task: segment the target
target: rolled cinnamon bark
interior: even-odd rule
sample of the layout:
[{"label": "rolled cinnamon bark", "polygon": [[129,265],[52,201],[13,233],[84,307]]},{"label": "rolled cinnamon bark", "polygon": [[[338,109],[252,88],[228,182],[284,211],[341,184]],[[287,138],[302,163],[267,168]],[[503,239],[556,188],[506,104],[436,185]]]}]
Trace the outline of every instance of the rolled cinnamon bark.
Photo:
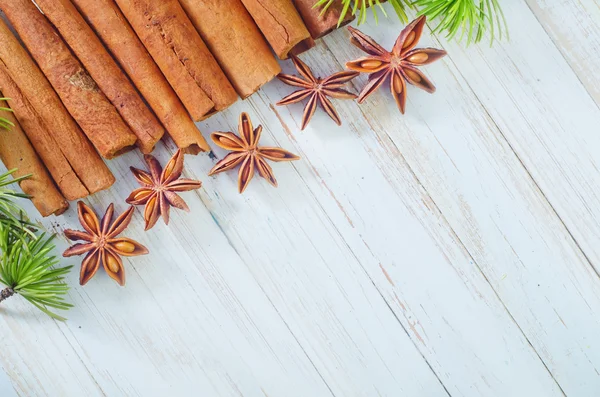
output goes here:
[{"label": "rolled cinnamon bark", "polygon": [[[316,0],[293,0],[294,4],[301,16],[313,39],[318,39],[330,33],[338,27],[338,23],[343,7],[341,0],[335,0],[329,7],[326,12],[322,15],[322,8],[317,7],[313,8]],[[339,27],[344,26],[350,23],[355,18],[350,8]]]},{"label": "rolled cinnamon bark", "polygon": [[189,153],[196,154],[202,151],[210,151],[210,148],[184,107],[156,64],[113,0],[72,0],[75,6],[101,39],[114,59],[118,62],[158,117],[178,147],[184,149]]},{"label": "rolled cinnamon bark", "polygon": [[[9,170],[16,169],[13,176],[19,177],[27,175],[32,175],[19,183],[19,184],[24,193],[30,196],[31,201],[42,216],[46,217],[52,214],[58,215],[64,212],[68,207],[68,203],[59,191],[27,138],[18,122],[12,113],[7,111],[3,111],[2,117],[8,120],[15,125],[8,131],[0,131],[0,159]],[[8,107],[4,104],[0,104],[1,107]]]},{"label": "rolled cinnamon bark", "polygon": [[[89,193],[74,171],[42,119],[22,93],[10,76],[8,71],[4,65],[0,62],[0,89],[10,100],[10,105],[17,119],[34,147],[56,182],[59,188],[68,199],[73,200],[87,196]],[[4,134],[1,130],[0,134]]]},{"label": "rolled cinnamon bark", "polygon": [[[70,115],[49,83],[33,60],[4,22],[0,18],[0,64],[5,75],[2,91],[13,99],[11,105],[17,117],[27,133],[30,140],[67,200],[74,200],[110,187],[115,181],[114,177]],[[43,125],[43,128],[33,128],[35,124]],[[4,8],[5,1],[1,1],[0,8]]]},{"label": "rolled cinnamon bark", "polygon": [[263,0],[241,0],[266,38],[277,55],[282,59],[287,59],[290,53],[296,46],[300,45],[299,49],[306,47],[303,42],[311,37],[304,23],[293,4],[291,0],[270,0],[266,2]]},{"label": "rolled cinnamon bark", "polygon": [[175,91],[194,120],[200,120],[217,111],[225,109],[236,101],[237,94],[187,16],[177,0],[115,0],[119,7]]},{"label": "rolled cinnamon bark", "polygon": [[163,136],[164,130],[161,124],[143,101],[138,93],[129,80],[103,46],[99,39],[80,14],[70,0],[35,0],[38,6],[58,31],[74,53],[78,58],[101,90],[115,107],[137,138],[137,145],[143,153],[151,153],[156,144]]},{"label": "rolled cinnamon bark", "polygon": [[240,0],[180,0],[181,4],[210,50],[217,60],[238,93],[242,98],[246,98],[255,92],[263,85],[271,80],[280,73],[281,69],[271,50],[248,12]]},{"label": "rolled cinnamon bark", "polygon": [[310,37],[309,38],[300,43],[293,48],[289,53],[291,55],[295,55],[297,56],[307,51],[316,46],[316,44],[315,40]]},{"label": "rolled cinnamon bark", "polygon": [[115,108],[98,87],[95,82],[81,64],[74,56],[53,27],[30,0],[1,0],[0,4],[2,9],[42,71],[48,79],[75,120],[103,157],[110,159],[128,150],[132,149],[137,139],[123,120]]}]

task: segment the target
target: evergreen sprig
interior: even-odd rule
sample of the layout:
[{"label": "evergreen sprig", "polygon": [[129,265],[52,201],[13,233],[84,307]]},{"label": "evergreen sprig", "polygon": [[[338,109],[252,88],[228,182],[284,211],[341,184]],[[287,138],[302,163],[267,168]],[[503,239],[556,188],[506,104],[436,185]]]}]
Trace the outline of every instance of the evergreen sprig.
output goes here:
[{"label": "evergreen sprig", "polygon": [[10,188],[9,186],[27,179],[31,175],[26,175],[19,178],[10,179],[10,176],[17,170],[13,169],[8,171],[5,173],[0,175],[0,223],[13,227],[20,231],[25,227],[24,231],[26,232],[33,233],[32,229],[33,225],[29,223],[23,210],[15,201],[20,198],[29,198],[29,196],[23,193],[18,192]]},{"label": "evergreen sprig", "polygon": [[[0,117],[0,129],[9,129],[10,127],[14,127],[14,124],[9,120],[3,117]],[[11,109],[7,107],[0,107],[0,111],[12,112],[12,109]],[[0,102],[9,100],[9,98],[0,98]]]},{"label": "evergreen sprig", "polygon": [[[448,39],[452,39],[456,37],[460,40],[466,39],[467,43],[478,42],[482,40],[486,31],[490,32],[491,41],[507,36],[507,27],[505,18],[499,4],[499,0],[388,0],[401,21],[408,22],[406,10],[410,8],[417,10],[419,16],[426,15],[429,20],[437,22],[433,32],[445,32]],[[367,8],[371,7],[376,23],[378,19],[378,9],[387,17],[387,14],[380,0],[341,0],[343,5],[342,14],[339,21],[341,23],[349,11],[357,16],[358,24],[365,23],[367,15]],[[315,7],[321,7],[324,13],[336,0],[315,0]]]},{"label": "evergreen sprig", "polygon": [[69,288],[64,279],[70,270],[72,266],[58,267],[59,261],[52,253],[55,247],[52,241],[54,237],[44,234],[37,235],[34,225],[27,220],[24,212],[15,201],[18,198],[25,198],[29,196],[11,190],[8,186],[29,177],[10,179],[13,170],[0,175],[0,282],[7,287],[0,291],[0,302],[16,294],[21,295],[39,309],[55,319],[62,320],[66,319],[50,310],[55,309],[66,310],[73,306],[63,300]]}]

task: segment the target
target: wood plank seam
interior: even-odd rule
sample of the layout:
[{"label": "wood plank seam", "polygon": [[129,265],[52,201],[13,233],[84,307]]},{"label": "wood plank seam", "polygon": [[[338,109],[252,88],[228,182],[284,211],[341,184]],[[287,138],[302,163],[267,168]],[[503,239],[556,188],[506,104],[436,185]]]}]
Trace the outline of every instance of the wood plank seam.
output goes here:
[{"label": "wood plank seam", "polygon": [[[554,38],[552,34],[548,31],[547,26],[543,24],[536,12],[532,8],[528,1],[523,0],[537,21],[549,38],[557,50],[561,55],[566,64],[570,67],[580,84],[585,90],[596,107],[600,110],[600,104],[595,99],[590,89],[581,78],[566,55],[564,50]],[[517,152],[513,149],[513,150],[527,171],[538,187],[543,196],[544,196],[579,249],[596,275],[600,278],[600,271],[594,265],[589,255],[583,248],[554,206],[546,194],[535,180],[526,166],[521,159]],[[513,148],[513,146],[504,135],[501,129],[498,127],[499,132],[503,135],[508,144]],[[487,107],[482,103],[483,106],[489,114]]]},{"label": "wood plank seam", "polygon": [[[473,95],[476,97],[489,118],[494,123],[495,128],[502,137],[502,138],[511,149],[536,188],[546,201],[562,225],[574,244],[575,244],[582,255],[585,259],[591,270],[600,278],[600,272],[593,264],[588,254],[584,250],[569,228],[548,197],[545,191],[541,187],[524,162],[521,157],[514,148],[513,144],[509,140],[496,121],[494,120],[487,107],[479,98],[476,92],[472,88],[466,76],[460,74],[466,82]],[[454,65],[459,70],[460,70],[455,63]]]},{"label": "wood plank seam", "polygon": [[[461,246],[467,253],[481,274],[492,290],[506,312],[537,356],[550,376],[556,384],[562,394],[567,395],[547,364],[533,345],[530,340],[505,304],[477,261],[474,258],[471,252],[456,232],[454,228],[448,221],[436,202],[429,193],[428,189],[422,184],[413,168],[402,154],[403,161],[415,179],[416,183],[425,191],[438,212],[454,235]],[[493,123],[496,129],[501,135],[504,142],[506,142],[522,166],[536,188],[544,198],[563,226],[575,245],[579,248],[580,253],[586,258],[588,264],[598,276],[598,273],[591,263],[588,257],[574,238],[571,232],[566,226],[561,218],[547,198],[525,165],[490,114],[487,108],[482,102],[469,84],[469,80],[460,71],[460,70],[450,57],[446,59],[446,62],[451,62],[459,72],[462,78],[467,82],[469,91],[474,95],[485,111],[488,117]],[[434,32],[429,23],[427,25],[430,36],[436,43],[439,48],[445,48]],[[325,42],[323,44],[336,60],[341,68],[346,68],[339,59],[338,59]],[[365,113],[363,108],[359,106],[358,108],[366,121],[370,124],[369,120],[369,116]],[[350,82],[354,89],[360,91],[360,88],[356,82]],[[402,153],[391,138],[390,143],[396,147],[398,152]],[[415,347],[420,348],[416,344]]]},{"label": "wood plank seam", "polygon": [[[323,213],[332,227],[336,230],[337,234],[344,243],[355,259],[360,265],[366,277],[372,284],[384,303],[415,348],[424,361],[449,397],[451,396],[448,390],[431,364],[420,350],[403,323],[400,320],[374,281],[367,272],[365,268],[348,243],[343,237],[309,186],[308,190]],[[329,384],[325,380],[323,376],[302,344],[298,339],[296,335],[270,298],[268,294],[260,284],[258,280],[255,279],[266,297],[290,332],[302,350],[333,396],[336,396]],[[242,258],[242,255],[237,250],[229,238],[228,234],[217,221],[214,213],[203,196],[199,191],[192,191],[204,203],[206,208],[211,214],[214,222],[226,237],[233,250]],[[298,170],[296,166],[292,163],[291,165],[299,178],[304,181],[303,177]],[[194,172],[190,171],[184,171],[184,174],[189,174],[188,177],[197,178]],[[254,106],[250,103],[255,113],[261,113]],[[284,128],[288,128],[283,123],[283,121],[278,117]],[[277,114],[277,110],[271,105],[273,112]],[[252,268],[242,259],[248,268]],[[170,154],[174,153],[172,148]],[[271,137],[276,141],[276,137]]]},{"label": "wood plank seam", "polygon": [[[404,324],[400,322],[397,316],[393,311],[379,289],[371,278],[366,272],[364,267],[350,248],[350,251],[357,262],[361,265],[361,269],[367,278],[372,284],[385,305],[392,313],[398,324],[407,335],[412,345],[416,347],[415,342],[410,336]],[[201,193],[196,191],[194,192],[205,205],[207,209],[211,214],[213,219],[225,235],[233,248],[241,258],[243,256],[238,252],[233,243],[229,239],[228,232],[222,228],[220,224],[216,220],[216,213],[213,212]],[[447,387],[443,383],[431,365],[423,355],[423,354],[417,347],[415,350],[423,359],[425,363],[435,377],[439,381],[440,385],[450,397]],[[350,247],[346,240],[342,238],[340,233],[336,226],[329,218],[329,216],[318,200],[314,201],[320,208],[332,227],[340,237],[346,246],[346,247]],[[290,330],[290,332],[297,341],[302,350],[304,351],[310,361],[314,365],[313,361],[306,351],[303,345],[297,338],[295,334],[281,315],[280,315],[282,320]],[[252,108],[254,114],[261,114],[261,111],[254,105],[253,101],[245,103]],[[261,289],[267,298],[273,305],[273,306],[279,315],[279,311],[272,302],[266,291],[265,292],[261,284]],[[266,101],[262,96],[257,98],[253,98],[253,100],[260,100],[264,102],[265,106],[269,105],[270,101]],[[293,168],[298,177],[302,180],[304,180],[303,176],[302,176],[292,162]],[[308,190],[313,197],[317,197],[309,186]],[[196,178],[196,177],[193,171],[187,171],[190,176]],[[278,139],[274,136],[270,137],[279,145]],[[315,369],[322,378],[322,375],[315,365]],[[276,110],[271,106],[270,108],[277,114]],[[256,121],[255,126],[262,123]],[[325,382],[328,388],[331,390],[330,386]],[[246,264],[249,270],[251,267]],[[255,278],[257,283],[260,281]],[[284,130],[287,128],[284,124]]]},{"label": "wood plank seam", "polygon": [[568,57],[566,55],[563,47],[559,45],[550,32],[545,24],[543,24],[536,12],[532,8],[527,0],[523,0],[538,23],[542,28],[558,51],[561,55],[565,62],[571,69],[581,85],[585,89],[589,96],[599,109],[600,111],[600,105],[595,99],[593,95],[590,91],[588,87],[574,68]]},{"label": "wood plank seam", "polygon": [[[336,397],[336,396],[331,387],[317,367],[312,359],[287,322],[262,286],[251,271],[251,268],[237,249],[229,237],[228,233],[225,231],[217,220],[214,213],[199,191],[195,190],[193,192],[205,206],[207,210],[211,215],[213,221],[226,238],[231,248],[235,252],[252,274],[261,291],[262,291],[265,297],[275,311],[298,345],[331,394],[332,396]],[[198,178],[193,172],[185,170],[183,175],[192,178]],[[169,150],[170,155],[174,155],[174,149]]]},{"label": "wood plank seam", "polygon": [[[564,392],[537,351],[533,347],[530,341],[500,298],[494,288],[492,288],[488,279],[477,262],[453,229],[435,201],[429,193],[427,188],[423,185],[416,174],[413,169],[404,158],[401,153],[402,161],[407,167],[419,187],[426,192],[429,198],[434,205],[435,209],[448,227],[452,232],[464,251],[468,253],[470,259],[477,267],[480,273],[487,282],[511,320],[517,327],[548,373],[564,396]],[[361,265],[365,274],[373,284],[376,289],[396,319],[401,325],[421,355],[438,379],[448,394],[448,389],[421,350],[411,334],[410,334],[373,279],[371,278],[363,264],[358,258],[350,245],[342,235],[336,226],[327,214],[326,215],[330,223],[336,230],[350,251]],[[359,107],[358,108],[367,123],[371,125],[368,115],[364,113],[363,108]],[[271,106],[272,111],[276,113],[285,130],[287,128],[275,108]],[[293,165],[300,178],[304,180],[302,176],[298,171],[296,166]],[[394,142],[389,142],[397,148],[399,153],[401,152]],[[331,52],[325,43],[323,44],[331,54]],[[313,191],[309,188],[312,195],[316,198]],[[340,62],[336,57],[336,62]],[[331,55],[335,58],[335,54]],[[374,131],[376,129],[371,126]]]},{"label": "wood plank seam", "polygon": [[[447,387],[424,354],[406,327],[402,322],[375,282],[369,274],[364,265],[337,227],[310,187],[307,188],[315,199],[315,201],[319,207],[323,212],[329,223],[336,231],[338,235],[352,254],[357,263],[360,265],[366,277],[371,283],[391,313],[405,333],[413,345],[425,362],[448,395],[450,397],[451,397]],[[301,180],[306,181],[293,163],[292,165],[296,173]],[[282,120],[278,117],[284,128],[286,128]],[[272,110],[277,113],[276,109],[272,107]],[[305,182],[307,186],[309,185]]]},{"label": "wood plank seam", "polygon": [[[533,345],[499,295],[497,291],[493,286],[481,267],[472,254],[439,207],[437,203],[423,184],[414,170],[395,143],[390,138],[390,143],[395,146],[400,154],[402,161],[410,172],[416,183],[427,195],[433,204],[435,210],[443,220],[448,228],[453,234],[456,240],[464,251],[468,253],[470,259],[477,268],[480,274],[485,280],[491,289],[511,320],[519,330],[529,345],[541,362],[562,393],[566,395],[564,391],[552,373],[547,365]],[[402,325],[416,347],[441,383],[446,391],[448,391],[436,372],[421,351],[420,346],[414,341],[412,336],[403,325]],[[380,294],[398,321],[402,323],[385,298],[368,274],[365,268],[365,272]],[[369,123],[368,115],[364,113],[363,108],[358,107],[365,120]],[[428,25],[431,35],[435,36],[430,26]],[[325,42],[323,43],[329,52],[331,51]],[[356,83],[352,82],[355,89],[358,89]],[[348,245],[349,250],[353,252],[352,248]],[[335,58],[335,56],[332,52],[332,56]],[[434,38],[437,42],[437,37]],[[438,40],[438,44],[441,45]]]},{"label": "wood plank seam", "polygon": [[[68,338],[62,328],[59,324],[55,322],[55,324],[69,345],[72,349],[74,354],[80,362],[87,372],[89,376],[93,381],[96,386],[102,395],[106,396],[107,395],[105,391],[100,384],[94,375],[94,373],[87,365],[80,355],[78,350],[73,345],[70,338]],[[72,335],[73,339],[75,337]]]}]

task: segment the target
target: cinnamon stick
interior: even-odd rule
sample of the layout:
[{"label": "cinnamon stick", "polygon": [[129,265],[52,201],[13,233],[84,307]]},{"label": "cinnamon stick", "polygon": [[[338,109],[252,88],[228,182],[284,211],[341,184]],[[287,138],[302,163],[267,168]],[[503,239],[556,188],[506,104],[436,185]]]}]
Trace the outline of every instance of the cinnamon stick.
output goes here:
[{"label": "cinnamon stick", "polygon": [[79,59],[100,89],[115,107],[137,138],[137,145],[143,153],[151,153],[156,144],[163,136],[164,130],[161,124],[143,101],[138,93],[126,76],[106,50],[99,39],[80,14],[70,0],[35,0],[38,6],[58,31],[74,53]]},{"label": "cinnamon stick", "polygon": [[95,82],[81,64],[74,56],[53,27],[30,0],[1,0],[0,4],[3,11],[37,63],[48,79],[73,117],[103,157],[110,159],[133,147],[137,139],[123,120],[115,108],[98,87]]},{"label": "cinnamon stick", "polygon": [[236,92],[194,27],[177,0],[115,0],[119,7],[175,91],[194,120],[200,120],[217,111],[223,110],[235,102],[237,98]]},{"label": "cinnamon stick", "polygon": [[[296,46],[300,45],[299,49],[308,47],[303,42],[311,37],[303,21],[294,6],[291,0],[241,0],[268,41],[275,52],[282,59],[287,59],[290,53]],[[309,40],[307,44],[311,44]]]},{"label": "cinnamon stick", "polygon": [[100,38],[112,56],[126,73],[160,120],[178,147],[184,149],[189,153],[197,154],[201,151],[210,151],[210,148],[177,96],[150,55],[113,0],[71,0],[81,14]]},{"label": "cinnamon stick", "polygon": [[68,199],[73,200],[87,196],[89,192],[78,177],[61,150],[57,150],[58,146],[51,133],[42,119],[22,93],[10,76],[4,64],[0,63],[0,89],[10,100],[10,105],[17,119],[41,158],[56,182],[59,188]]},{"label": "cinnamon stick", "polygon": [[[321,7],[314,7],[315,0],[293,0],[293,2],[304,22],[313,39],[317,39],[325,36],[337,28],[339,19],[343,9],[343,5],[341,0],[336,0],[330,5],[324,14]],[[355,18],[351,9],[348,9],[346,14],[339,27],[349,24]]]},{"label": "cinnamon stick", "polygon": [[307,51],[316,46],[316,44],[315,40],[311,37],[309,37],[309,38],[300,43],[293,48],[289,53],[289,55],[295,55],[297,56]]},{"label": "cinnamon stick", "polygon": [[181,4],[210,50],[217,60],[239,95],[243,98],[248,97],[282,71],[272,52],[252,18],[240,0],[180,0]]},{"label": "cinnamon stick", "polygon": [[[50,84],[33,60],[4,22],[0,18],[0,62],[5,78],[1,88],[5,95],[13,98],[11,104],[19,121],[23,126],[30,140],[66,198],[70,200],[81,198],[111,186],[115,180],[112,174],[69,114]],[[0,2],[1,8],[4,8],[4,2]],[[38,129],[33,125],[41,125]]]},{"label": "cinnamon stick", "polygon": [[[52,214],[58,215],[64,212],[68,207],[68,203],[59,191],[23,131],[17,120],[11,112],[3,111],[2,117],[8,120],[15,125],[8,130],[0,130],[0,159],[9,170],[16,169],[13,175],[16,178],[27,175],[31,175],[30,177],[20,182],[19,184],[24,193],[30,196],[32,202],[41,215],[46,217]],[[2,103],[1,107],[8,107]]]}]

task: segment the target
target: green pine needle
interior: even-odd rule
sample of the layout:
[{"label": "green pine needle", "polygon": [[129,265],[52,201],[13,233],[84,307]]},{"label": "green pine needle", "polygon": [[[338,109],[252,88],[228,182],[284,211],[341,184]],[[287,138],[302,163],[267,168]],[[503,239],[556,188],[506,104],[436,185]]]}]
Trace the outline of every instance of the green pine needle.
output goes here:
[{"label": "green pine needle", "polygon": [[[468,44],[481,41],[486,31],[490,32],[491,42],[495,39],[501,39],[503,35],[508,36],[506,21],[499,4],[499,0],[388,0],[394,9],[399,19],[405,23],[409,21],[406,12],[407,8],[417,9],[418,15],[426,15],[430,21],[437,21],[433,32],[445,32],[447,39],[458,37],[459,41],[465,39]],[[343,7],[339,22],[340,24],[348,12],[357,15],[358,24],[365,23],[367,16],[367,9],[371,7],[376,23],[378,19],[378,9],[387,17],[380,0],[342,0]],[[321,7],[323,14],[336,0],[316,0],[315,7]]]},{"label": "green pine needle", "polygon": [[59,261],[52,253],[55,247],[52,243],[53,237],[44,235],[33,236],[29,233],[19,232],[12,228],[0,223],[0,282],[16,293],[22,296],[39,309],[48,315],[59,320],[65,320],[65,318],[51,311],[50,309],[66,310],[73,306],[63,299],[69,288],[64,282],[65,277],[69,272],[72,266],[56,267]]},{"label": "green pine needle", "polygon": [[26,220],[26,216],[24,212],[21,208],[15,201],[21,198],[29,198],[28,195],[18,192],[10,188],[10,185],[17,183],[31,176],[32,175],[26,175],[19,178],[12,179],[11,176],[16,170],[8,170],[6,173],[0,175],[0,223],[13,226],[19,230],[23,230],[23,225],[27,227],[24,230],[33,233],[34,225],[30,223]]},{"label": "green pine needle", "polygon": [[434,32],[440,32],[445,31],[447,39],[451,39],[458,36],[460,41],[466,38],[468,44],[481,41],[486,31],[490,32],[491,43],[496,38],[501,39],[505,31],[507,35],[507,28],[506,21],[499,4],[499,0],[415,0],[415,5],[419,11],[419,15],[426,15],[429,19],[437,21],[437,25],[434,29]]},{"label": "green pine needle", "polygon": [[[15,125],[9,120],[5,118],[1,117],[0,118],[0,129],[9,129]],[[12,112],[12,109],[11,109],[7,107],[0,107],[0,112],[4,111],[8,112]],[[0,98],[0,102],[3,101],[7,101],[10,99],[8,98]]]},{"label": "green pine needle", "polygon": [[24,179],[29,176],[13,179],[9,179],[14,170],[0,175],[0,282],[6,286],[9,296],[15,293],[22,296],[39,309],[48,315],[59,320],[66,319],[50,310],[53,309],[66,310],[73,306],[63,300],[69,288],[64,282],[65,277],[69,272],[72,266],[58,267],[59,261],[52,253],[56,247],[52,244],[53,237],[45,234],[37,235],[33,224],[26,220],[24,212],[14,201],[18,198],[27,198],[28,196],[11,190],[8,186]]}]

